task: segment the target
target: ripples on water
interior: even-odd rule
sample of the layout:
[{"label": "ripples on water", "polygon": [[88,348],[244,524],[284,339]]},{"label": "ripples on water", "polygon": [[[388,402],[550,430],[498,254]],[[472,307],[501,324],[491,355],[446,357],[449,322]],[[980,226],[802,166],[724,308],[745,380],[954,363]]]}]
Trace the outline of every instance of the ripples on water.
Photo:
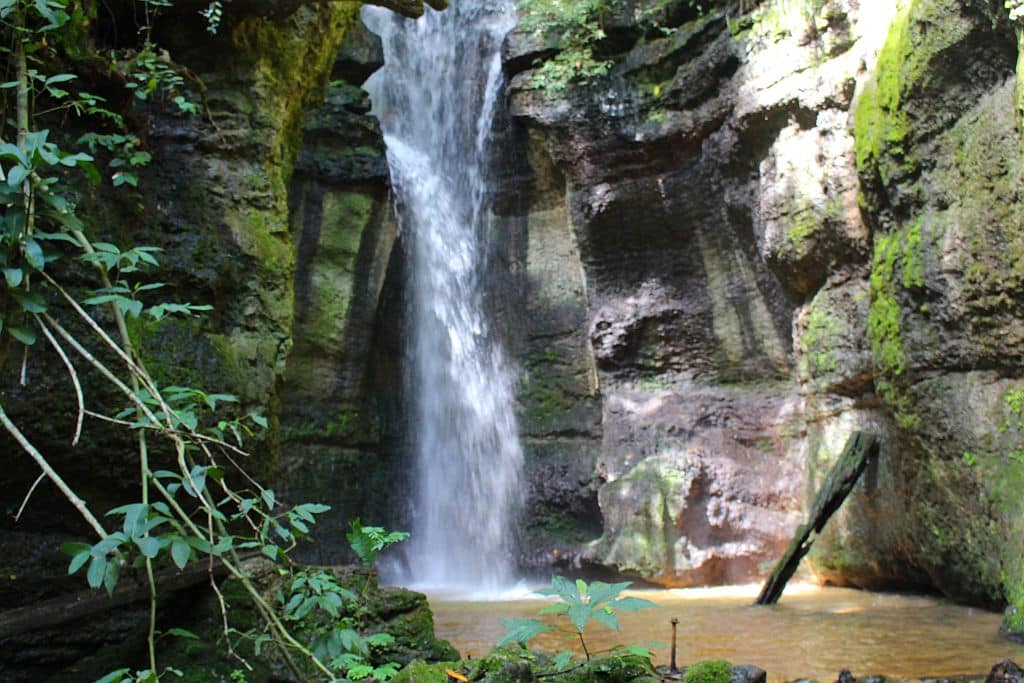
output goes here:
[{"label": "ripples on water", "polygon": [[[587,641],[592,650],[610,648],[617,644],[647,644],[655,653],[655,663],[668,663],[672,616],[679,618],[679,665],[713,657],[756,665],[768,671],[769,682],[808,677],[826,681],[835,680],[838,671],[847,667],[856,675],[879,674],[900,678],[940,677],[987,673],[994,663],[1006,657],[1024,661],[1024,647],[1007,642],[998,636],[999,614],[961,606],[933,597],[797,585],[790,586],[779,604],[768,608],[751,606],[760,586],[752,586],[635,592],[657,603],[658,607],[620,616],[622,631],[616,634],[596,624],[587,629]],[[448,639],[465,656],[482,657],[504,633],[502,617],[534,617],[543,602],[521,588],[509,599],[474,601],[436,594],[430,595],[438,637]],[[541,649],[558,650],[574,645],[563,635],[544,635],[530,644]]]}]

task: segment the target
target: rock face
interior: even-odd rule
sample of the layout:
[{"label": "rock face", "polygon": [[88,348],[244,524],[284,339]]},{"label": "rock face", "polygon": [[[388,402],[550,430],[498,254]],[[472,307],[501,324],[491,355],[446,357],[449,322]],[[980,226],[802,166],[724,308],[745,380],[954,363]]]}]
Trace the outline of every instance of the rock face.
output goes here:
[{"label": "rock face", "polygon": [[[542,36],[514,32],[506,46],[511,105],[533,173],[527,223],[531,246],[537,225],[569,247],[527,253],[524,269],[531,295],[570,275],[583,286],[558,283],[562,298],[528,296],[522,324],[527,348],[559,349],[528,356],[522,421],[532,455],[534,499],[552,501],[551,472],[565,472],[583,499],[596,490],[603,525],[600,540],[559,549],[583,560],[672,586],[750,579],[778,550],[850,432],[867,428],[883,437],[882,455],[816,547],[812,561],[821,580],[865,586],[925,586],[983,605],[1019,600],[1019,399],[1021,314],[1017,299],[1022,182],[1017,37],[1005,10],[982,3],[916,0],[895,11],[891,3],[765,3],[741,16],[734,5],[719,4],[699,14],[684,3],[625,3],[606,20],[594,54],[607,61],[607,76],[538,88],[544,68],[558,62],[558,24]],[[567,297],[587,317],[589,343],[553,345],[535,310],[565,310]],[[590,438],[587,451],[564,448],[547,425],[557,420],[558,430]],[[555,536],[555,514],[529,519],[535,537]],[[588,367],[597,371],[586,393],[567,387],[564,377],[584,378]],[[537,416],[530,409],[539,396],[555,409]],[[578,410],[600,404],[601,421]]]},{"label": "rock face", "polygon": [[[160,247],[161,268],[153,279],[174,283],[167,299],[214,306],[206,317],[169,320],[156,327],[140,321],[130,332],[159,384],[179,384],[238,395],[242,410],[265,414],[271,426],[265,439],[248,442],[254,456],[246,465],[256,476],[266,476],[276,468],[279,393],[292,332],[294,255],[288,220],[288,187],[304,114],[321,99],[325,83],[345,30],[355,20],[356,4],[330,3],[299,7],[282,18],[235,12],[211,38],[197,14],[166,18],[154,26],[154,39],[204,86],[188,96],[205,104],[206,114],[187,115],[153,101],[140,105],[131,113],[153,161],[138,173],[140,194],[83,198],[89,233],[124,246],[144,244]],[[20,387],[11,374],[4,374],[3,398],[6,409],[99,516],[118,504],[138,499],[138,466],[133,433],[89,420],[79,447],[70,448],[76,409],[69,381],[57,358],[38,349],[31,359],[28,387]],[[0,455],[6,472],[2,524],[4,548],[36,547],[32,552],[11,553],[0,582],[4,606],[14,606],[63,589],[67,566],[55,547],[66,537],[89,538],[76,513],[49,484],[41,485],[19,523],[11,519],[38,473],[33,462],[3,433],[0,437]],[[116,414],[125,400],[105,389],[103,380],[83,377],[92,408]],[[103,20],[95,19],[89,40],[99,40],[105,30]],[[163,452],[156,452],[153,468],[164,467]],[[41,553],[49,562],[38,564]]]},{"label": "rock face", "polygon": [[[809,24],[805,18],[772,16],[769,5],[737,20],[735,7],[713,8],[700,16],[682,3],[654,6],[633,3],[607,26],[611,64],[607,78],[547,91],[536,88],[536,70],[521,70],[551,51],[520,33],[510,37],[506,58],[513,71],[510,103],[532,160],[543,159],[549,168],[536,176],[561,180],[548,194],[564,209],[564,227],[579,250],[563,257],[562,272],[580,272],[585,286],[576,301],[587,313],[588,339],[578,362],[593,362],[602,409],[601,442],[587,486],[598,491],[602,537],[574,549],[581,559],[670,586],[753,580],[781,552],[798,520],[804,489],[805,393],[795,377],[807,375],[814,360],[830,367],[835,385],[871,383],[857,329],[844,330],[849,355],[863,365],[849,377],[828,358],[806,358],[793,343],[794,319],[801,320],[801,303],[828,281],[850,280],[870,251],[868,231],[857,211],[853,140],[845,126],[865,45],[850,28],[856,19],[846,8],[830,8],[837,28]],[[823,321],[812,315],[807,324],[820,336]],[[540,337],[527,317],[526,338]],[[537,429],[527,412],[524,430]]]},{"label": "rock face", "polygon": [[388,175],[383,142],[376,119],[369,115],[370,102],[359,86],[383,61],[380,40],[359,23],[348,32],[335,62],[325,102],[307,114],[291,192],[291,219],[296,251],[294,345],[289,355],[282,397],[282,429],[281,484],[289,500],[315,500],[330,504],[333,510],[317,525],[316,536],[326,541],[302,550],[310,561],[333,564],[344,559],[344,523],[359,514],[369,523],[387,520],[390,506],[389,483],[396,475],[380,445],[380,422],[377,392],[385,389],[375,376],[381,349],[375,342],[378,312],[388,266],[396,247],[397,227],[394,209],[388,198]]},{"label": "rock face", "polygon": [[[980,605],[1020,601],[1020,446],[1022,312],[1019,304],[1022,204],[1018,28],[997,4],[947,0],[914,0],[896,8],[892,2],[764,2],[755,6],[634,1],[614,3],[587,44],[590,53],[570,53],[579,36],[542,1],[529,6],[551,21],[524,21],[505,43],[511,127],[503,128],[493,310],[521,371],[519,418],[527,459],[528,502],[520,531],[523,566],[608,569],[668,586],[752,580],[778,556],[827,469],[853,430],[870,430],[882,437],[881,455],[814,548],[812,568],[824,581],[873,587],[928,587]],[[359,94],[347,89],[343,99],[344,154],[308,121],[301,190],[312,208],[303,223],[297,288],[299,331],[287,386],[289,439],[305,468],[360,468],[360,482],[396,481],[406,429],[400,416],[402,263],[384,216],[382,175],[359,150],[378,149],[348,117]],[[335,497],[346,510],[388,514],[357,494]],[[319,218],[344,203],[347,217],[331,228]],[[600,66],[589,79],[574,78],[588,58]]]}]

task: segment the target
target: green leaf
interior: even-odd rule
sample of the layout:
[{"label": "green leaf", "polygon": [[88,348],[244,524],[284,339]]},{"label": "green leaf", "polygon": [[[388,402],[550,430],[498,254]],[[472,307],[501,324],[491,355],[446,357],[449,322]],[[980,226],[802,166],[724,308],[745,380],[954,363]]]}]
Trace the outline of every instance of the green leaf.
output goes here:
[{"label": "green leaf", "polygon": [[0,143],[0,158],[11,158],[19,162],[22,166],[27,167],[30,165],[27,157],[22,149],[17,146],[10,143]]},{"label": "green leaf", "polygon": [[592,614],[594,620],[614,631],[619,631],[619,623],[616,614],[613,612],[602,610],[598,610]]},{"label": "green leaf", "polygon": [[389,662],[377,667],[373,669],[372,676],[379,681],[385,682],[396,676],[399,670],[399,665],[393,662]]},{"label": "green leaf", "polygon": [[260,494],[262,499],[267,506],[268,510],[273,510],[276,500],[274,491],[271,489],[263,489]]},{"label": "green leaf", "polygon": [[199,636],[189,630],[177,627],[173,627],[164,632],[164,635],[194,640],[200,640]]},{"label": "green leaf", "polygon": [[86,578],[89,586],[94,589],[102,587],[108,561],[105,555],[93,556],[89,565]]},{"label": "green leaf", "polygon": [[622,648],[626,653],[649,658],[653,657],[652,651],[646,647],[639,645],[629,645]]},{"label": "green leaf", "polygon": [[28,175],[28,169],[20,165],[15,165],[10,170],[7,177],[7,182],[10,188],[19,188]]},{"label": "green leaf", "polygon": [[171,555],[173,563],[180,569],[184,569],[190,558],[192,550],[188,542],[180,538],[176,538],[172,543],[171,548]]},{"label": "green leaf", "polygon": [[59,547],[60,551],[71,556],[76,556],[82,552],[90,552],[92,547],[88,544],[80,542],[64,542]]},{"label": "green leaf", "polygon": [[36,240],[30,238],[25,242],[24,249],[25,257],[30,266],[37,270],[43,270],[45,266],[45,258],[41,247]]},{"label": "green leaf", "polygon": [[543,607],[539,612],[540,615],[555,614],[561,615],[566,613],[569,609],[569,605],[565,603],[558,603]]},{"label": "green leaf", "polygon": [[15,339],[25,345],[30,346],[34,344],[36,340],[36,333],[31,329],[21,325],[9,325],[7,328],[7,332]]},{"label": "green leaf", "polygon": [[16,288],[20,286],[23,280],[24,272],[19,268],[5,268],[3,271],[4,277],[9,288]]},{"label": "green leaf", "polygon": [[378,647],[382,648],[394,645],[396,641],[394,636],[389,633],[382,632],[380,633],[372,634],[366,637],[366,643],[372,647]]},{"label": "green leaf", "polygon": [[498,646],[514,642],[525,644],[533,638],[543,633],[553,630],[555,627],[543,623],[536,619],[511,619],[507,618],[502,620],[502,624],[507,630],[506,634],[497,642]]},{"label": "green leaf", "polygon": [[277,545],[271,544],[266,544],[261,547],[261,552],[266,556],[272,560],[277,560],[280,549]]},{"label": "green leaf", "polygon": [[46,312],[47,306],[44,299],[36,292],[25,292],[18,290],[10,292],[24,312],[40,314]]},{"label": "green leaf", "polygon": [[573,623],[579,632],[584,631],[586,624],[592,616],[593,609],[591,605],[582,603],[579,603],[570,605],[567,611],[567,615]]},{"label": "green leaf", "polygon": [[606,602],[617,598],[620,593],[632,584],[629,582],[625,582],[610,584],[600,581],[596,581],[589,585],[589,594],[591,604],[597,604]]},{"label": "green leaf", "polygon": [[112,596],[119,577],[119,564],[115,561],[109,561],[106,566],[103,579],[103,584],[107,591],[108,596]]},{"label": "green leaf", "polygon": [[655,603],[649,600],[633,597],[626,597],[611,603],[611,607],[617,611],[630,613],[640,609],[656,607]]},{"label": "green leaf", "polygon": [[346,677],[351,681],[360,681],[371,676],[374,668],[370,665],[364,664],[360,664],[350,668],[346,674]]},{"label": "green leaf", "polygon": [[93,682],[96,683],[122,683],[126,677],[130,672],[130,668],[123,668],[111,672]]},{"label": "green leaf", "polygon": [[135,542],[143,555],[148,558],[151,559],[155,558],[161,550],[162,544],[158,538],[153,536],[148,536],[143,538],[136,538]]},{"label": "green leaf", "polygon": [[268,421],[264,416],[253,413],[249,416],[252,421],[257,425],[263,429],[268,429]]},{"label": "green leaf", "polygon": [[73,575],[92,557],[88,549],[87,549],[78,553],[74,556],[69,564],[68,571],[68,575]]},{"label": "green leaf", "polygon": [[556,670],[561,670],[567,668],[572,661],[573,657],[573,652],[570,650],[563,650],[557,654],[552,663],[552,668]]}]

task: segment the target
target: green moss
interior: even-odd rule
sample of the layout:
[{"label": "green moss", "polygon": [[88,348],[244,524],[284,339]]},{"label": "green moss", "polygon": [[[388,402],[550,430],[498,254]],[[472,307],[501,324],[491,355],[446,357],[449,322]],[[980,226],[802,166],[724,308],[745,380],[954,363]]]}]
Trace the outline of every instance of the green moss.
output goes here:
[{"label": "green moss", "polygon": [[800,361],[808,365],[807,370],[814,376],[836,371],[838,363],[834,348],[836,338],[841,328],[840,323],[825,310],[829,302],[825,301],[823,305],[813,305],[806,319],[806,329],[800,337],[800,343],[804,346],[805,353]]},{"label": "green moss", "polygon": [[787,225],[785,240],[787,247],[799,258],[805,256],[810,249],[810,240],[818,230],[821,225],[821,221],[813,208],[807,205],[789,214],[790,219]]},{"label": "green moss", "polygon": [[907,363],[907,357],[902,328],[901,292],[904,288],[921,287],[924,283],[922,239],[923,220],[919,219],[908,226],[889,235],[877,235],[870,281],[871,303],[868,320],[868,333],[876,375],[876,388],[880,396],[894,409],[897,421],[903,428],[914,428],[920,420],[912,411],[909,399],[900,389]]},{"label": "green moss", "polygon": [[912,165],[912,160],[906,158],[904,143],[909,131],[909,121],[906,113],[899,110],[902,75],[902,66],[906,52],[910,49],[908,42],[908,23],[911,2],[898,10],[878,59],[875,78],[865,86],[855,112],[854,129],[857,169],[861,174],[877,172],[883,183],[887,182],[890,174],[889,165],[883,160],[889,155],[902,159],[905,164]]},{"label": "green moss", "polygon": [[731,679],[732,666],[728,661],[722,660],[704,660],[687,667],[683,679],[684,683],[728,683]]},{"label": "green moss", "polygon": [[450,668],[458,668],[458,662],[443,662],[431,664],[421,661],[414,661],[404,668],[392,679],[392,683],[448,683],[448,677],[444,670]]}]

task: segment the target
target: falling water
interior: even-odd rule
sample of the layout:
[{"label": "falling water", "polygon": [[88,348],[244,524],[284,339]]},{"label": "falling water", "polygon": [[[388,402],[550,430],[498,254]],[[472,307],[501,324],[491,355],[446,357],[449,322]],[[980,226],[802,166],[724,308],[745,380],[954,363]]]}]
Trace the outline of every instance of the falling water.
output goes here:
[{"label": "falling water", "polygon": [[495,591],[510,582],[512,560],[511,533],[519,503],[519,476],[522,460],[513,411],[513,381],[502,352],[487,323],[482,296],[486,237],[491,231],[487,176],[490,134],[502,84],[500,45],[514,23],[514,9],[507,0],[455,0],[445,12],[428,11],[418,20],[403,19],[378,8],[364,8],[364,22],[384,40],[385,66],[366,84],[382,126],[410,264],[411,331],[409,384],[414,403],[415,487],[408,576],[394,577],[420,585],[478,591]]}]

